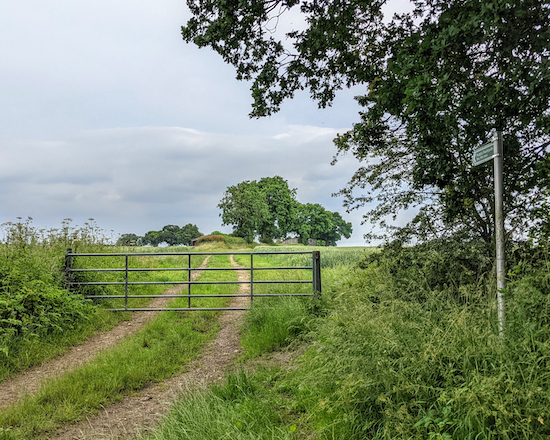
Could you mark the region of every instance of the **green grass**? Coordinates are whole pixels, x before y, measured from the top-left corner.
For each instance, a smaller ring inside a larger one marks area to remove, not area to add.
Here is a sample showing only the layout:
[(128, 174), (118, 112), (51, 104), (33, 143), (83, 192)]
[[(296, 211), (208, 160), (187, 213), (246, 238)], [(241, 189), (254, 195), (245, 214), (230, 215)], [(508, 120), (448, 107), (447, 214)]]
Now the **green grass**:
[(273, 397), (269, 392), (269, 387), (274, 378), (274, 371), (267, 371), (260, 375), (243, 372), (230, 375), (224, 385), (214, 385), (204, 392), (199, 392), (188, 395), (175, 404), (159, 429), (143, 438), (150, 440), (268, 440), (274, 439), (287, 440), (296, 439), (296, 425), (287, 422), (283, 414), (284, 402), (280, 398), (275, 405)]
[(307, 332), (309, 323), (312, 318), (308, 311), (312, 299), (304, 299), (292, 297), (282, 297), (280, 298), (265, 298), (255, 301), (254, 305), (245, 317), (241, 341), (246, 357), (255, 357), (261, 354), (281, 349), (286, 346), (299, 335)]
[(81, 343), (94, 334), (101, 331), (107, 331), (120, 322), (129, 318), (129, 314), (118, 314), (106, 311), (100, 308), (94, 308), (83, 321), (76, 322), (72, 331), (64, 330), (50, 333), (42, 337), (21, 337), (19, 341), (4, 345), (7, 353), (0, 353), (0, 381), (5, 379), (9, 376), (64, 353), (77, 344)]
[[(324, 247), (302, 246), (258, 246), (253, 251), (258, 253), (265, 252), (300, 252), (305, 251), (309, 252), (318, 251), (321, 253), (321, 268), (330, 268), (355, 264), (363, 259), (364, 255), (377, 251), (376, 247)], [(287, 264), (298, 266), (311, 265), (311, 256), (298, 254), (289, 256), (273, 257), (271, 258), (281, 258)]]
[(123, 397), (133, 391), (143, 388), (146, 384), (169, 377), (181, 369), (181, 366), (198, 355), (202, 346), (215, 336), (215, 316), (196, 313), (184, 315), (173, 312), (169, 312), (162, 315), (152, 324), (123, 342), (120, 346), (102, 353), (89, 364), (48, 383), (35, 395), (28, 397), (20, 403), (0, 413), (0, 426), (9, 434), (6, 438), (32, 438), (47, 437), (49, 433), (64, 424), (76, 421)]
[[(470, 283), (476, 273), (461, 278), (468, 283), (454, 282), (447, 288), (443, 279), (433, 287), (424, 282), (421, 294), (413, 294), (418, 285), (414, 270), (395, 270), (395, 260), (387, 265), (383, 258), (361, 266), (339, 265), (323, 270), (323, 302), (316, 307), (290, 311), (285, 301), (275, 301), (263, 307), (259, 300), (246, 319), (242, 339), (258, 337), (256, 342), (277, 341), (278, 332), (269, 327), (282, 328), (292, 321), (306, 321), (307, 325), (299, 335), (307, 350), (291, 369), (271, 374), (268, 381), (264, 370), (249, 374), (238, 380), (230, 376), (225, 386), (235, 391), (226, 393), (221, 401), (215, 389), (182, 400), (151, 439), (192, 438), (264, 438), (254, 431), (255, 422), (265, 424), (271, 439), (287, 439), (291, 426), (296, 428), (291, 435), (305, 439), (448, 439), (511, 439), (541, 440), (549, 437), (550, 379), (550, 263), (544, 257), (527, 264), (517, 265), (506, 293), (507, 303), (506, 335), (502, 339), (498, 334), (493, 281), (486, 278), (484, 266), (480, 265), (479, 282)], [(254, 412), (252, 420), (246, 418), (248, 405), (257, 405), (270, 416), (268, 422)], [(253, 355), (271, 350), (278, 344), (267, 344), (249, 349)], [(286, 343), (294, 337), (287, 333), (282, 339)], [(454, 281), (462, 274), (450, 274)], [(437, 277), (444, 276), (438, 265)], [(200, 432), (194, 428), (200, 423)]]
[[(87, 365), (77, 369), (45, 384), (36, 395), (30, 396), (12, 407), (0, 412), (0, 439), (20, 439), (47, 438), (49, 434), (64, 424), (79, 420), (130, 393), (143, 388), (146, 384), (164, 379), (180, 371), (183, 365), (200, 354), (200, 348), (215, 337), (218, 312), (166, 312), (158, 316), (152, 324), (124, 341), (121, 345), (101, 353)], [(218, 279), (231, 280), (237, 278), (234, 271), (206, 271), (201, 275), (200, 280)], [(197, 291), (197, 306), (216, 306), (229, 300), (201, 298), (200, 292)], [(208, 264), (217, 266), (230, 264), (227, 256), (216, 256)], [(236, 285), (223, 285), (223, 291), (228, 292), (236, 290)], [(211, 291), (210, 286), (200, 286), (201, 290)]]

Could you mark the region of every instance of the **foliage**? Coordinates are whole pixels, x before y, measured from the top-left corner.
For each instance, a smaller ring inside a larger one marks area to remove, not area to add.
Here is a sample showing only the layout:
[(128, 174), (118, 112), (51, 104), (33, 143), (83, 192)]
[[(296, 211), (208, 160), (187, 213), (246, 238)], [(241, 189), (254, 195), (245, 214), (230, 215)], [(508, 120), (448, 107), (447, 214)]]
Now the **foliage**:
[(242, 182), (235, 186), (228, 187), (223, 199), (218, 206), (222, 211), (221, 215), (224, 225), (231, 224), (234, 228), (233, 235), (245, 238), (248, 243), (252, 242), (255, 235), (259, 235), (262, 239), (270, 241), (275, 238), (284, 237), (291, 229), (296, 203), (295, 196), (296, 190), (288, 188), (288, 184), (280, 175), (270, 178), (263, 178), (258, 181), (248, 181)]
[(306, 303), (298, 298), (286, 297), (279, 298), (264, 298), (255, 300), (250, 312), (246, 314), (243, 326), (243, 334), (241, 342), (246, 352), (246, 356), (254, 357), (260, 354), (281, 349), (286, 346), (299, 335), (308, 332), (308, 322), (312, 317), (307, 315), (308, 307)]
[(324, 241), (327, 246), (335, 246), (337, 241), (343, 237), (350, 238), (352, 231), (352, 224), (344, 221), (339, 213), (328, 211), (319, 204), (307, 204), (298, 204), (297, 214), (294, 223), (293, 231), (298, 234), (300, 243), (307, 244), (309, 238)]
[[(157, 246), (165, 242), (169, 246), (176, 246), (180, 245), (189, 246), (192, 240), (202, 235), (196, 225), (190, 223), (182, 227), (175, 225), (166, 225), (159, 231), (149, 231), (138, 241), (139, 245), (148, 245)], [(133, 234), (125, 234), (128, 235), (135, 235)]]
[[(489, 241), (493, 231), (492, 175), (486, 166), (471, 167), (472, 150), (489, 140), (492, 130), (504, 131), (504, 187), (507, 228), (520, 236), (528, 229), (537, 230), (540, 223), (548, 225), (548, 210), (550, 122), (550, 6), (547, 1), (517, 0), (412, 0), (414, 12), (385, 17), (381, 1), (253, 0), (246, 3), (215, 0), (187, 0), (193, 16), (182, 29), (184, 39), (201, 47), (210, 47), (236, 68), (238, 80), (252, 80), (253, 116), (266, 116), (279, 110), (282, 102), (299, 90), (309, 89), (312, 98), (322, 106), (330, 105), (339, 89), (363, 84), (367, 91), (356, 99), (361, 108), (361, 120), (348, 132), (335, 140), (339, 155), (350, 153), (364, 163), (341, 192), (348, 210), (377, 203), (364, 217), (371, 222), (385, 227), (387, 218), (411, 207), (420, 208), (420, 216), (411, 223), (409, 231), (415, 235), (418, 223), (441, 237), (463, 229), (473, 238)], [(305, 29), (293, 29), (278, 40), (273, 29), (285, 16), (299, 11), (305, 21)]]
[[(491, 275), (494, 276), (494, 259), (492, 246), (480, 240), (476, 241), (467, 241), (462, 237), (454, 237), (449, 239), (445, 238), (435, 239), (429, 242), (410, 247), (404, 246), (399, 240), (385, 246), (380, 252), (366, 254), (363, 260), (359, 263), (359, 267), (366, 269), (372, 264), (383, 266), (391, 278), (393, 287), (400, 298), (422, 303), (428, 299), (437, 301), (438, 292), (447, 300), (452, 297), (458, 302), (467, 304), (480, 299), (479, 295), (487, 296), (487, 292), (485, 286)], [(471, 297), (472, 292), (476, 292), (476, 298)], [(370, 298), (375, 302), (381, 299)]]
[(135, 234), (131, 233), (127, 234), (122, 234), (118, 239), (116, 243), (117, 246), (140, 246), (142, 243), (142, 238)]
[(73, 343), (96, 329), (116, 320), (105, 316), (79, 295), (73, 294), (65, 290), (63, 274), (64, 256), (67, 248), (82, 251), (96, 251), (103, 248), (107, 239), (97, 227), (92, 219), (81, 228), (72, 227), (70, 218), (65, 220), (60, 229), (39, 230), (32, 226), (32, 218), (25, 221), (3, 224), (4, 238), (0, 243), (0, 377), (41, 361), (46, 357), (55, 355), (64, 349), (64, 344)]
[[(393, 262), (383, 259), (364, 266), (334, 298), (328, 316), (318, 321), (315, 331), (315, 341), (295, 373), (291, 373), (287, 388), (296, 391), (296, 403), (318, 429), (319, 438), (375, 438), (379, 439), (410, 438), (485, 439), (493, 438), (514, 439), (519, 438), (542, 439), (550, 433), (547, 427), (549, 397), (543, 392), (548, 386), (548, 365), (544, 360), (549, 355), (547, 314), (550, 289), (548, 259), (536, 269), (518, 267), (517, 280), (510, 283), (507, 294), (507, 327), (505, 340), (499, 339), (493, 297), (479, 294), (480, 287), (466, 276), (458, 287), (468, 301), (456, 301), (455, 289), (442, 289), (439, 281), (434, 289), (424, 287), (422, 295), (410, 295), (418, 288), (416, 259), (426, 262), (434, 260), (433, 249), (418, 249), (410, 260)], [(404, 267), (400, 273), (391, 272), (398, 264)], [(457, 266), (450, 269), (457, 272), (462, 269)]]
[(261, 238), (274, 240), (273, 239), (285, 237), (293, 230), (293, 224), (297, 204), (296, 199), (296, 189), (290, 189), (286, 180), (279, 176), (273, 177), (264, 177), (258, 181), (258, 186), (265, 195), (268, 211), (268, 215), (265, 219), (258, 232)]
[(261, 230), (269, 213), (268, 207), (265, 195), (258, 186), (257, 182), (244, 181), (234, 186), (228, 187), (218, 207), (222, 210), (221, 214), (223, 225), (233, 225), (234, 230), (233, 235), (244, 238), (249, 244), (253, 241), (257, 231)]
[(549, 355), (550, 259), (546, 248), (518, 248), (516, 264), (506, 294), (506, 337), (499, 338), (494, 297), (494, 282), (486, 278), (487, 265), (474, 266), (486, 258), (484, 242), (464, 243), (439, 241), (431, 246), (398, 247), (371, 254), (352, 272), (339, 266), (340, 282), (324, 290), (327, 311), (308, 323), (310, 343), (306, 355), (274, 386), (289, 399), (297, 425), (305, 424), (314, 432), (307, 438), (386, 439), (404, 438), (465, 439), (544, 439), (550, 434), (547, 425), (550, 398), (545, 391), (550, 385), (546, 359)]
[(204, 236), (201, 236), (197, 241), (197, 245), (210, 242), (222, 242), (222, 243), (226, 241), (225, 237), (221, 235), (208, 235)]
[(263, 178), (258, 181), (242, 182), (236, 186), (229, 187), (218, 207), (222, 210), (221, 214), (224, 224), (232, 224), (234, 228), (233, 235), (241, 236), (251, 243), (256, 235), (259, 235), (261, 243), (272, 244), (274, 239), (286, 237), (290, 233), (298, 234), (301, 243), (307, 244), (309, 238), (323, 241), (328, 245), (336, 245), (336, 241), (343, 237), (350, 238), (352, 231), (351, 223), (344, 221), (339, 213), (327, 211), (320, 204), (301, 204), (295, 199), (296, 189), (289, 189), (288, 183), (279, 176), (271, 178)]

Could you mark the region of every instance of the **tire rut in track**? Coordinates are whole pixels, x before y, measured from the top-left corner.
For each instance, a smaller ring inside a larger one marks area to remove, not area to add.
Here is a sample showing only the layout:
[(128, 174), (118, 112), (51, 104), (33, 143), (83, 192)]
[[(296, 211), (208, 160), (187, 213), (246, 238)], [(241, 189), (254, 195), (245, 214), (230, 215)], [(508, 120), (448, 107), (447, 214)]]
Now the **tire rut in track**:
[[(129, 336), (137, 332), (156, 317), (160, 312), (132, 313), (130, 321), (123, 321), (108, 331), (99, 333), (91, 337), (81, 344), (75, 346), (66, 353), (31, 368), (19, 374), (0, 383), (0, 409), (13, 404), (27, 395), (36, 393), (44, 381), (54, 378), (87, 363), (101, 351), (116, 345)], [(165, 307), (171, 298), (153, 298), (148, 307), (153, 308)], [(180, 293), (184, 286), (174, 286), (162, 293), (168, 295)], [(209, 256), (200, 264), (199, 269), (204, 269), (208, 262)], [(192, 279), (196, 279), (202, 271), (198, 270), (192, 272)]]
[[(226, 311), (219, 317), (220, 329), (215, 339), (204, 350), (201, 356), (188, 364), (185, 372), (159, 383), (152, 384), (131, 396), (127, 396), (120, 401), (108, 407), (78, 423), (64, 428), (55, 435), (48, 437), (52, 440), (126, 439), (135, 437), (137, 433), (147, 432), (156, 425), (175, 399), (183, 393), (203, 388), (209, 383), (221, 380), (231, 364), (241, 354), (239, 327), (243, 315), (243, 311)], [(246, 297), (234, 297), (229, 307), (247, 307), (250, 299)], [(239, 281), (249, 281), (248, 271), (237, 271)], [(250, 293), (250, 285), (241, 283), (238, 293), (243, 294)], [(234, 260), (230, 255), (231, 262), (236, 268), (241, 267)]]

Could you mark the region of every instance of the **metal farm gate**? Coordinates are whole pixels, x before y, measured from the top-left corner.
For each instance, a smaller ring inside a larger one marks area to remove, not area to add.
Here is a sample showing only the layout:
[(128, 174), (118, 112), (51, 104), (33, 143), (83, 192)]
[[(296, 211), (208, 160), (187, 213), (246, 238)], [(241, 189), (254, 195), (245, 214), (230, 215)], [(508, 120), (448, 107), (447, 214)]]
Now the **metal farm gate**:
[[(257, 297), (295, 296), (313, 296), (321, 294), (320, 251), (308, 252), (304, 251), (296, 252), (222, 252), (215, 253), (197, 252), (115, 253), (73, 253), (71, 249), (67, 249), (65, 260), (65, 277), (68, 288), (74, 291), (78, 290), (79, 286), (124, 286), (124, 294), (90, 295), (84, 294), (84, 298), (103, 299), (124, 299), (124, 307), (108, 309), (112, 311), (158, 311), (175, 310), (179, 311), (222, 310), (246, 310), (248, 307), (212, 307), (208, 308), (192, 307), (191, 298), (250, 297), (250, 304)], [(192, 267), (191, 260), (192, 256), (202, 256), (206, 257), (216, 255), (246, 255), (250, 257), (250, 267)], [(276, 267), (255, 267), (254, 262), (255, 257), (271, 255), (296, 255), (299, 254), (311, 254), (311, 265)], [(131, 267), (129, 260), (135, 257), (162, 257), (164, 256), (188, 256), (188, 267), (175, 267), (171, 268), (159, 267)], [(188, 307), (166, 308), (134, 308), (128, 307), (128, 300), (134, 298), (188, 298)], [(202, 271), (243, 271), (248, 272), (248, 280), (242, 281), (198, 281), (193, 279), (193, 274)], [(181, 285), (188, 286), (187, 291), (175, 294), (141, 295), (129, 294), (128, 288), (135, 285)], [(311, 272), (311, 279), (303, 280), (258, 280), (254, 277), (255, 272), (271, 270), (283, 271), (298, 270)], [(222, 294), (210, 293), (193, 293), (193, 286), (216, 284), (248, 284), (250, 292), (245, 294), (239, 293)], [(311, 293), (255, 293), (254, 286), (265, 284), (311, 284)], [(161, 272), (164, 271), (177, 271), (186, 273), (186, 279), (171, 281), (130, 281), (130, 275), (137, 272)], [(76, 259), (124, 257), (124, 267), (110, 268), (74, 268)], [(78, 274), (94, 273), (123, 273), (124, 281), (80, 281)]]

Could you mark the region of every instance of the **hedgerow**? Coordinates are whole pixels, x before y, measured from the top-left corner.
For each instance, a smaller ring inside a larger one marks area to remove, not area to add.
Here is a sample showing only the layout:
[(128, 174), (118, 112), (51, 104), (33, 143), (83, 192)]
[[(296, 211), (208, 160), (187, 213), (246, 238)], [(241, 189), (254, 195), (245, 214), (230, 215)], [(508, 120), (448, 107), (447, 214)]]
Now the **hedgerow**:
[(67, 333), (76, 332), (83, 326), (90, 325), (90, 320), (95, 320), (95, 325), (105, 325), (104, 317), (99, 317), (93, 305), (80, 295), (74, 294), (65, 289), (63, 271), (65, 251), (69, 247), (78, 250), (96, 250), (104, 246), (104, 237), (98, 234), (93, 223), (81, 228), (72, 227), (69, 220), (65, 221), (61, 229), (45, 231), (34, 228), (29, 218), (26, 222), (8, 223), (3, 225), (4, 237), (0, 244), (0, 379), (11, 372), (17, 371), (52, 354), (43, 353), (43, 346), (59, 338), (67, 338)]

